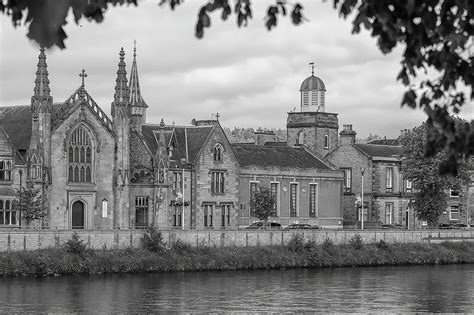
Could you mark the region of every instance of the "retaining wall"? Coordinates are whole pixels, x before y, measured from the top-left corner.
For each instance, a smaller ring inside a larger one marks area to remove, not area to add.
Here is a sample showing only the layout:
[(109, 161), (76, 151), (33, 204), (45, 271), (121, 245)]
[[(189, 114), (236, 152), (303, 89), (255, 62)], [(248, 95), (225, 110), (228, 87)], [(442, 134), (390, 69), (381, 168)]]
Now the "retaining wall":
[[(422, 230), (414, 231), (368, 230), (352, 230), (348, 231), (340, 230), (294, 230), (290, 231), (280, 230), (230, 230), (224, 231), (202, 230), (162, 230), (164, 242), (171, 243), (179, 239), (194, 246), (198, 245), (223, 247), (228, 246), (250, 246), (285, 245), (297, 233), (303, 235), (304, 239), (321, 243), (327, 238), (331, 239), (335, 244), (347, 243), (353, 236), (360, 234), (365, 244), (374, 243), (383, 240), (388, 243), (419, 243), (424, 242), (437, 243), (447, 241), (474, 241), (474, 230)], [(73, 231), (59, 230), (0, 230), (0, 252), (9, 251), (35, 250), (51, 247), (59, 247), (72, 237)], [(143, 230), (79, 230), (78, 233), (81, 239), (85, 241), (89, 247), (94, 249), (139, 247)]]

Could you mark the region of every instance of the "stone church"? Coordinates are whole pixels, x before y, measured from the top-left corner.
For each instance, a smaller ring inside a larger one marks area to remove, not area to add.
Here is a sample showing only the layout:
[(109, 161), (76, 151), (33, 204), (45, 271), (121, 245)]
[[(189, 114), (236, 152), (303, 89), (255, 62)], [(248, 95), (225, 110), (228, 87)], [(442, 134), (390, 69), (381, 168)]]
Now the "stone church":
[(49, 214), (41, 221), (32, 225), (58, 229), (119, 229), (142, 228), (152, 224), (161, 228), (194, 229), (226, 229), (243, 227), (256, 220), (249, 205), (250, 196), (261, 185), (267, 186), (275, 197), (276, 203), (271, 220), (285, 225), (297, 222), (315, 224), (325, 227), (342, 228), (342, 202), (343, 174), (324, 157), (338, 142), (338, 127), (337, 114), (325, 113), (324, 82), (313, 74), (301, 84), (301, 110), (288, 113), (287, 124), (288, 142), (275, 142), (271, 132), (258, 130), (255, 143), (230, 144), (218, 120), (193, 120), (190, 126), (166, 125), (163, 120), (154, 124), (147, 122), (147, 104), (141, 94), (135, 49), (130, 73), (127, 77), (124, 50), (120, 51), (110, 118), (87, 92), (84, 83), (86, 73), (82, 72), (82, 83), (65, 102), (55, 103), (51, 97), (45, 50), (41, 48), (34, 84), (34, 93), (28, 106), (0, 106), (0, 227), (16, 227), (25, 225), (18, 210), (12, 205), (19, 189), (30, 182), (41, 188), (42, 200)]

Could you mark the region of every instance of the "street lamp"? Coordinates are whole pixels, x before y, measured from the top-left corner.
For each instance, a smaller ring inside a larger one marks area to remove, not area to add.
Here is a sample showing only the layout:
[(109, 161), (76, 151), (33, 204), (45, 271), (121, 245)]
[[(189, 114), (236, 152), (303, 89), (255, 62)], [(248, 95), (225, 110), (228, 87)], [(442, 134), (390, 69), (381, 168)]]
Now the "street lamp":
[(362, 180), (361, 187), (361, 228), (363, 231), (364, 227), (364, 177), (365, 169), (363, 166), (361, 169)]

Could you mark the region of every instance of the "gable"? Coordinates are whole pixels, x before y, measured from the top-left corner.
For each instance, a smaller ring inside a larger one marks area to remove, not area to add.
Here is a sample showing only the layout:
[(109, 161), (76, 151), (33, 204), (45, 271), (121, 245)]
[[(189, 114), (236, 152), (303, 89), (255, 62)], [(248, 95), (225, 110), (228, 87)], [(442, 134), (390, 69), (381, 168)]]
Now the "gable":
[(11, 156), (13, 152), (13, 148), (11, 147), (8, 135), (6, 133), (0, 125), (0, 156)]
[(326, 154), (326, 158), (339, 167), (353, 167), (360, 163), (367, 164), (369, 157), (365, 154), (352, 145), (342, 145), (339, 146), (327, 155)]

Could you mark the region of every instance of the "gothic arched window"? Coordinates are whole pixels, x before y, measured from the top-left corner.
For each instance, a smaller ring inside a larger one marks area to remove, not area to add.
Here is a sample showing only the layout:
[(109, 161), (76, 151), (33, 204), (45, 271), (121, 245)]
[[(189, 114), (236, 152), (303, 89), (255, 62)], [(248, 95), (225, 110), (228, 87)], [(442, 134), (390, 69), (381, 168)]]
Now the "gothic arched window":
[(218, 143), (218, 144), (215, 145), (213, 151), (214, 161), (219, 162), (223, 161), (222, 160), (222, 157), (223, 149), (222, 145)]
[(305, 141), (305, 134), (303, 130), (302, 130), (298, 132), (297, 137), (296, 144), (299, 145), (303, 145)]
[(92, 182), (92, 159), (93, 161), (92, 152), (92, 142), (90, 134), (83, 126), (80, 126), (74, 130), (69, 139), (68, 148), (68, 159), (69, 163), (68, 170), (68, 181), (78, 183), (88, 183)]

